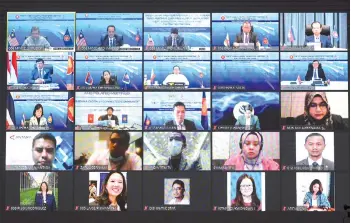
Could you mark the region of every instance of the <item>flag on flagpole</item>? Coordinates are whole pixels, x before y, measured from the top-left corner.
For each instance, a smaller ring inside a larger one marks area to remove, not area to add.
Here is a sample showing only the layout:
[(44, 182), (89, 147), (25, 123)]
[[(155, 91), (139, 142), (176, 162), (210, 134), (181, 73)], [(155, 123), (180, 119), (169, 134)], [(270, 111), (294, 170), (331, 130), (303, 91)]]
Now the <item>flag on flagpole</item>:
[(147, 113), (144, 121), (144, 123), (145, 129), (149, 128), (147, 127), (151, 125), (151, 120), (148, 116)]
[(90, 86), (93, 85), (93, 79), (90, 73), (90, 71), (88, 71), (85, 78), (85, 84), (90, 85)]
[(137, 45), (138, 47), (141, 41), (141, 37), (139, 31), (139, 30), (138, 28), (136, 34), (135, 39), (137, 43)]
[[(8, 52), (7, 55), (7, 84), (13, 84), (18, 83), (18, 75), (17, 58), (17, 53), (15, 52)], [(11, 62), (10, 59), (10, 53), (11, 55)]]
[(202, 101), (201, 119), (201, 124), (204, 130), (208, 130), (208, 113), (207, 109), (206, 96), (205, 92), (203, 92)]
[(87, 42), (86, 41), (83, 33), (81, 29), (79, 36), (78, 34), (76, 41), (76, 44), (78, 48), (83, 46), (87, 46)]
[(152, 67), (150, 78), (151, 84), (155, 83), (154, 82), (155, 77), (156, 79), (156, 73), (155, 75), (154, 71)]
[(22, 115), (21, 124), (22, 128), (25, 124), (25, 120), (26, 122), (25, 118), (25, 114), (23, 113)]
[(73, 42), (70, 34), (68, 28), (67, 28), (65, 33), (63, 37), (63, 41), (66, 47), (71, 47), (73, 46)]
[(13, 47), (18, 46), (19, 46), (19, 43), (17, 39), (15, 34), (15, 30), (13, 29), (8, 37), (8, 42), (9, 46)]
[(332, 37), (336, 40), (334, 41), (337, 41), (339, 40), (339, 37), (336, 27), (335, 26), (332, 33)]
[(227, 31), (226, 39), (224, 41), (224, 46), (229, 47), (230, 45), (230, 41), (228, 32)]
[(7, 108), (6, 123), (6, 130), (10, 129), (11, 126), (14, 126), (14, 124), (12, 120), (11, 116), (8, 109)]
[(289, 42), (293, 43), (295, 41), (295, 37), (293, 27), (291, 26), (288, 33), (288, 38)]

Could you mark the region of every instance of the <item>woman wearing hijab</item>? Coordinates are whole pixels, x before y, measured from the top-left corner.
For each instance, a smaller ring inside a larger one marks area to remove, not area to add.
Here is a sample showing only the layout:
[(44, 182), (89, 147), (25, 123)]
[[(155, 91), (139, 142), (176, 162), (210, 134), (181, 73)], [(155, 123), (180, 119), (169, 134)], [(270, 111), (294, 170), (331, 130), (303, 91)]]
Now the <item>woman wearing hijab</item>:
[(341, 130), (348, 129), (340, 115), (331, 114), (331, 109), (325, 92), (307, 92), (305, 97), (304, 114), (300, 115), (295, 118), (295, 125), (308, 126), (321, 126), (328, 130), (332, 130), (336, 129)]
[(250, 131), (252, 132), (245, 132), (241, 135), (239, 145), (241, 151), (238, 155), (234, 155), (229, 158), (224, 164), (226, 166), (233, 166), (237, 170), (250, 170), (248, 171), (255, 170), (279, 170), (279, 164), (274, 161), (263, 156), (263, 151), (262, 153), (263, 145), (263, 139), (262, 135), (258, 132)]

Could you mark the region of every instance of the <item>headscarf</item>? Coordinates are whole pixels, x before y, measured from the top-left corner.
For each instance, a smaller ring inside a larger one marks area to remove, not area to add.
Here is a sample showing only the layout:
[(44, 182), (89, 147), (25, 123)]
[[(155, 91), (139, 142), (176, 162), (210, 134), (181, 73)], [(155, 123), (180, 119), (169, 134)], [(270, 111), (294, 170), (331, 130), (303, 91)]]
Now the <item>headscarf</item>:
[[(258, 156), (253, 159), (249, 159), (249, 158), (245, 156), (244, 152), (241, 152), (241, 155), (243, 159), (245, 164), (252, 166), (253, 170), (256, 166), (259, 166), (262, 162), (263, 154), (261, 150), (258, 155)], [(260, 135), (256, 132), (251, 132), (253, 131), (245, 133), (243, 136), (242, 136), (244, 140), (240, 143), (243, 143), (249, 135), (256, 135), (259, 140), (260, 143), (262, 143), (262, 139)]]
[[(330, 106), (325, 92), (307, 92), (305, 97), (304, 114), (304, 123), (307, 125), (322, 125), (326, 127), (327, 129), (331, 129), (333, 125), (332, 114), (331, 116), (330, 109), (331, 111)], [(320, 120), (315, 120), (309, 113), (310, 104), (311, 104), (313, 100), (315, 96), (317, 96), (321, 97), (324, 102), (327, 103), (327, 114)]]

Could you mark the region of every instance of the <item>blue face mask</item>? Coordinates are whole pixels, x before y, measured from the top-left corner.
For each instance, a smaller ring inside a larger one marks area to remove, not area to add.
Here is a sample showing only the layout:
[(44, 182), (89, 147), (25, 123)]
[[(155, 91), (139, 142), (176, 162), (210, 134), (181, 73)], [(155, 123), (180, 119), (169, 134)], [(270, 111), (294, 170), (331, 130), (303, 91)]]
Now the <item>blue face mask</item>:
[(182, 150), (183, 145), (183, 141), (173, 140), (168, 143), (168, 149), (171, 155), (172, 156), (176, 156), (180, 154)]

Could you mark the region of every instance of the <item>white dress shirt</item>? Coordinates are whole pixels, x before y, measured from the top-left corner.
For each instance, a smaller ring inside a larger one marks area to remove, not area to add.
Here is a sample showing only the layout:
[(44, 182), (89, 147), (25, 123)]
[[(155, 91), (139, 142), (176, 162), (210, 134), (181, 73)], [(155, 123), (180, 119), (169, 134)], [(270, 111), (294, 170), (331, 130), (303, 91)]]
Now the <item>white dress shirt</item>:
[(314, 36), (314, 42), (320, 42), (320, 36), (316, 37), (318, 36)]
[(322, 161), (323, 157), (322, 157), (316, 161), (313, 161), (309, 156), (308, 159), (309, 166), (313, 166), (311, 165), (315, 162), (318, 163), (319, 167), (320, 166), (322, 165)]
[(188, 199), (184, 198), (179, 202), (174, 198), (169, 202), (169, 205), (189, 205), (190, 203), (190, 201)]

